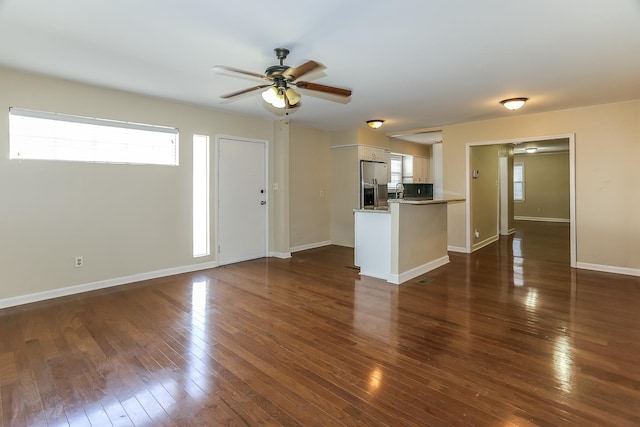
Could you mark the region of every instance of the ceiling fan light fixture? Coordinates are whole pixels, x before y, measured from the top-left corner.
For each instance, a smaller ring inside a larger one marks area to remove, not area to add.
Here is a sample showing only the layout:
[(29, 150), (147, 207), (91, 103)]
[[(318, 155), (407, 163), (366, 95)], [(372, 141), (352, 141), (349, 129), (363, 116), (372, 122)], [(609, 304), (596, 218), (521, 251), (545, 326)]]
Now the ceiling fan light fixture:
[(528, 100), (528, 98), (521, 97), (519, 98), (514, 98), (506, 99), (499, 102), (506, 108), (513, 111), (522, 108)]
[(272, 103), (271, 103), (273, 107), (281, 109), (286, 107), (285, 96), (284, 94), (278, 93)]
[(272, 86), (262, 92), (262, 97), (264, 101), (272, 105), (274, 101), (275, 101), (278, 94), (278, 89)]
[(301, 95), (299, 94), (291, 88), (287, 88), (285, 92), (289, 105), (293, 106), (297, 104), (301, 99)]
[(366, 122), (368, 126), (372, 129), (377, 129), (381, 127), (384, 122), (384, 120), (378, 119), (371, 119), (373, 120), (369, 120)]
[[(274, 49), (280, 64), (268, 67), (262, 74), (222, 65), (216, 65), (213, 69), (231, 72), (245, 78), (249, 76), (263, 81), (263, 83), (244, 89), (221, 95), (222, 99), (229, 100), (250, 93), (260, 93), (266, 105), (263, 105), (270, 111), (272, 107), (278, 110), (284, 110), (287, 114), (300, 107), (301, 103), (301, 95), (288, 86), (292, 85), (317, 94), (326, 94), (332, 97), (338, 97), (349, 103), (351, 95), (351, 90), (297, 80), (302, 77), (327, 67), (315, 61), (310, 60), (296, 67), (290, 67), (283, 64), (290, 51), (287, 48), (278, 48)], [(265, 79), (269, 83), (264, 83)], [(335, 100), (328, 97), (329, 100)]]

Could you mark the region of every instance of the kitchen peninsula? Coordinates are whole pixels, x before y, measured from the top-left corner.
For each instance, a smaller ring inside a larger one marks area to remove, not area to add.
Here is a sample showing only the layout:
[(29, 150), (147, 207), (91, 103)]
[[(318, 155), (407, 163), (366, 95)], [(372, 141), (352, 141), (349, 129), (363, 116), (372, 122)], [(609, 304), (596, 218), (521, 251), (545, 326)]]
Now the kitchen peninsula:
[(448, 263), (447, 214), (447, 203), (465, 200), (453, 198), (449, 199), (389, 199), (389, 210), (355, 209), (355, 265), (360, 267), (360, 274), (383, 279), (394, 284), (400, 284)]

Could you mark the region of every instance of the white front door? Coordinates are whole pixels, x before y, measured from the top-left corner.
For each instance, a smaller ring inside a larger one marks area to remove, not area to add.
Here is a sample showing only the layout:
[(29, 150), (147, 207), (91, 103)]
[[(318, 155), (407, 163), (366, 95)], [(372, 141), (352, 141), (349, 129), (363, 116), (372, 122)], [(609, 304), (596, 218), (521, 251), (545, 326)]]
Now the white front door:
[(221, 265), (267, 256), (267, 238), (268, 210), (266, 162), (267, 156), (267, 145), (265, 141), (259, 141), (225, 138), (218, 138), (217, 143), (217, 208), (216, 222), (218, 252), (216, 261)]

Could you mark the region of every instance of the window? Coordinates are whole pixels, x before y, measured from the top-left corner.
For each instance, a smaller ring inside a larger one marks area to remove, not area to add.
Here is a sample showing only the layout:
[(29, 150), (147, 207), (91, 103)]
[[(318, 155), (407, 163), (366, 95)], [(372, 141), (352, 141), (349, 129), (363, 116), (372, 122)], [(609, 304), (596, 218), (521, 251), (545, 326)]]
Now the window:
[(513, 176), (514, 182), (514, 201), (524, 201), (524, 163), (514, 163), (514, 172)]
[(70, 161), (109, 163), (178, 165), (178, 129), (174, 128), (76, 116), (14, 108), (11, 108), (9, 114), (10, 138), (10, 158), (15, 159), (63, 160)]
[(402, 172), (403, 162), (402, 155), (398, 154), (392, 154), (390, 162), (390, 172), (391, 178), (388, 184), (388, 190), (392, 191), (396, 191), (397, 184), (402, 183)]
[(193, 257), (206, 256), (210, 254), (210, 235), (209, 230), (210, 226), (209, 213), (209, 177), (210, 173), (209, 162), (209, 136), (193, 135)]

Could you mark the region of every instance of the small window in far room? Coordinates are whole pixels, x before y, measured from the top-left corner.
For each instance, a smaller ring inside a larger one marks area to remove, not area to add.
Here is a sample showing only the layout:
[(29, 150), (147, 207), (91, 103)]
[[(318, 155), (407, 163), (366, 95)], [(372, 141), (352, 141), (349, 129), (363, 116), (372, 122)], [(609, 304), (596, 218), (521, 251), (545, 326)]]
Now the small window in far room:
[(514, 170), (514, 201), (524, 201), (524, 163), (514, 163)]

